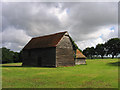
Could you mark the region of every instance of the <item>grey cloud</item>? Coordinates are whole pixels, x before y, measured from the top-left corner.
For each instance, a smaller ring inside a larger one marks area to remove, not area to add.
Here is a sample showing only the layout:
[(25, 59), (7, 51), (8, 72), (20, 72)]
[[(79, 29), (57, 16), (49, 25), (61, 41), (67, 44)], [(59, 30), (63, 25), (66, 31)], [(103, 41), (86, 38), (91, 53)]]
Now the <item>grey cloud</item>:
[[(104, 34), (104, 32), (101, 33), (101, 29), (104, 28), (111, 28), (112, 26), (116, 26), (117, 22), (117, 2), (115, 3), (95, 3), (89, 2), (82, 3), (84, 2), (70, 3), (66, 2), (62, 3), (51, 3), (45, 2), (47, 3), (40, 2), (36, 2), (38, 3), (3, 3), (3, 7), (2, 11), (3, 11), (2, 17), (3, 25), (2, 23), (3, 32), (9, 34), (6, 34), (7, 36), (3, 38), (4, 45), (10, 46), (8, 47), (13, 48), (11, 44), (11, 47), (10, 44), (8, 45), (7, 42), (15, 45), (18, 45), (22, 46), (26, 44), (28, 42), (28, 38), (57, 32), (59, 31), (68, 30), (68, 31), (72, 37), (76, 42), (87, 40), (91, 41), (91, 39), (94, 39), (99, 38), (102, 33)], [(11, 37), (10, 36), (12, 35), (7, 32), (9, 31), (8, 28), (11, 29), (15, 28), (14, 29), (15, 31), (13, 32), (18, 31), (15, 33), (20, 33), (18, 32), (22, 30), (25, 32), (24, 35), (27, 39), (24, 41), (21, 39), (16, 38), (16, 41), (14, 38), (18, 36), (14, 35)], [(52, 10), (58, 8), (59, 10), (59, 14), (61, 14), (65, 9), (66, 11), (67, 17), (66, 19), (63, 15), (62, 20), (59, 20), (58, 16), (55, 15), (55, 12), (51, 13)], [(116, 36), (117, 28), (115, 31), (115, 34), (111, 33), (106, 37), (103, 35), (102, 40), (106, 40), (112, 37)], [(10, 38), (8, 40), (4, 38), (8, 38), (9, 36)], [(16, 47), (17, 51), (18, 50), (17, 46)]]
[(3, 46), (4, 46), (11, 49), (15, 51), (21, 50), (21, 46), (23, 48), (26, 43), (32, 38), (26, 34), (24, 30), (16, 30), (15, 28), (11, 27), (12, 28), (8, 28), (2, 32), (2, 42)]
[(18, 52), (21, 50), (22, 50), (23, 46), (22, 46), (18, 43), (5, 42), (4, 44), (3, 42), (3, 46), (8, 48), (13, 51)]
[(44, 3), (13, 3), (5, 4), (7, 3), (3, 4), (3, 29), (7, 28), (5, 27), (13, 26), (18, 29), (22, 29), (26, 30), (27, 34), (31, 36), (41, 35), (47, 33), (45, 32), (50, 33), (51, 31), (54, 32), (58, 30), (60, 30), (60, 25), (59, 25), (60, 23), (57, 17), (54, 15), (50, 13), (49, 12), (50, 8), (48, 7), (52, 5), (56, 6), (55, 5), (51, 3), (48, 4)]
[[(71, 34), (72, 32), (74, 36), (75, 34), (80, 38), (77, 40), (83, 40), (88, 38), (84, 38), (85, 37), (89, 35), (91, 33), (93, 33), (100, 29), (101, 27), (105, 27), (111, 25), (116, 25), (117, 23), (117, 3), (64, 3), (63, 6), (64, 8), (62, 9), (69, 8), (69, 15), (70, 13), (68, 20), (68, 22), (67, 23), (72, 26), (71, 30)], [(76, 23), (75, 25), (73, 24)], [(83, 36), (84, 34), (84, 37)]]

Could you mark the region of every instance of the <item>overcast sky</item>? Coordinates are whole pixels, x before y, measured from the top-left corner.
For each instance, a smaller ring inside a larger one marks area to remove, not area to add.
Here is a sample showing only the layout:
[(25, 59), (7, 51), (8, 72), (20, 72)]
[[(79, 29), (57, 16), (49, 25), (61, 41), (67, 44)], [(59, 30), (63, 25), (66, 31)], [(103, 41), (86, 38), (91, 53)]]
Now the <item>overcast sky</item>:
[(3, 3), (2, 4), (2, 30), (0, 33), (3, 36), (2, 41), (2, 46), (4, 46), (14, 51), (19, 51), (27, 44), (30, 39), (37, 36), (41, 36), (58, 32), (63, 31), (68, 31), (68, 32), (73, 39), (82, 50), (88, 47), (94, 46), (99, 43), (103, 43), (105, 42), (109, 39), (114, 37), (118, 37), (118, 29), (117, 25), (118, 19), (118, 3), (116, 2), (106, 2), (100, 3), (102, 2), (78, 2), (74, 3), (74, 2), (53, 3), (49, 2), (38, 2), (34, 3), (26, 2), (21, 2), (17, 3), (13, 2), (5, 2)]

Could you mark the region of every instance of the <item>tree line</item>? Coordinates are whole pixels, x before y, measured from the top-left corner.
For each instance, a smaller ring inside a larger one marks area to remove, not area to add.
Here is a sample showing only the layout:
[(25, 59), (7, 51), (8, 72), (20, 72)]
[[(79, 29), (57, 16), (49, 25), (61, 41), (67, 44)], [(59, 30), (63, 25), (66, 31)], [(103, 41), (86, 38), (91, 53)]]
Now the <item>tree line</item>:
[(11, 50), (6, 48), (7, 47), (4, 47), (0, 48), (0, 56), (3, 56), (1, 57), (0, 58), (0, 63), (12, 63), (21, 62), (20, 56), (20, 52), (16, 52), (12, 51)]
[(95, 48), (93, 47), (88, 47), (83, 50), (83, 54), (88, 58), (92, 59), (96, 57), (100, 57), (99, 56), (103, 59), (105, 55), (106, 56), (111, 55), (111, 58), (114, 58), (116, 56), (117, 57), (120, 53), (120, 38), (112, 38), (108, 40), (108, 41), (103, 44), (97, 44)]
[[(93, 47), (87, 47), (87, 48), (83, 50), (83, 54), (88, 58), (92, 59), (96, 57), (100, 58), (98, 57), (101, 56), (99, 57), (104, 58), (105, 54), (106, 56), (111, 55), (112, 57), (113, 58), (119, 54), (120, 54), (120, 38), (113, 38), (111, 39), (106, 42), (104, 43), (106, 44), (97, 44), (95, 48)], [(20, 52), (16, 52), (12, 51), (11, 50), (6, 48), (7, 47), (3, 47), (1, 48), (0, 49), (0, 56), (3, 56), (1, 57), (0, 58), (0, 63), (11, 63), (22, 62), (22, 60), (20, 56), (21, 52), (20, 50)], [(81, 51), (72, 39), (71, 37), (73, 48), (73, 49), (75, 52), (77, 48), (78, 49), (82, 52), (82, 49)]]

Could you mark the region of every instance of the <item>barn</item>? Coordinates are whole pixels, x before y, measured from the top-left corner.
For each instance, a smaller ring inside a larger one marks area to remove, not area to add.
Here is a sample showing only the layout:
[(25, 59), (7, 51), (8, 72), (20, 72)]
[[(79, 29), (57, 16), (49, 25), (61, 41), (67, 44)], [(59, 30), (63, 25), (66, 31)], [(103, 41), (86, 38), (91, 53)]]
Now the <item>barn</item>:
[(67, 31), (63, 32), (61, 32), (49, 35), (38, 37), (32, 38), (26, 45), (23, 49), (22, 52), (22, 59), (23, 63), (22, 66), (35, 66), (46, 67), (50, 67), (67, 66), (73, 66), (75, 65), (73, 52), (73, 48), (71, 40)]
[(82, 54), (80, 50), (77, 49), (76, 52), (75, 64), (78, 65), (82, 64), (86, 64), (86, 57)]
[[(22, 55), (21, 53), (22, 58), (22, 62), (23, 62), (22, 66), (29, 66), (46, 67), (51, 67), (68, 66), (73, 66), (75, 65), (74, 50), (75, 52), (73, 42), (67, 31), (64, 32), (61, 32), (57, 33), (44, 36), (36, 37), (31, 39), (25, 46), (22, 50)], [(77, 59), (78, 61), (78, 58)]]

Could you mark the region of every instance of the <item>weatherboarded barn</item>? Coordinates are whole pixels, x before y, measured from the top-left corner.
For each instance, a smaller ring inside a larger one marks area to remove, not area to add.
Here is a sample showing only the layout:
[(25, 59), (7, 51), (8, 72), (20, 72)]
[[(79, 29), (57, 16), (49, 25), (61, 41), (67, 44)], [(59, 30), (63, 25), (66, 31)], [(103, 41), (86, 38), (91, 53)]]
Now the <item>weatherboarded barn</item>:
[(75, 64), (78, 65), (82, 64), (86, 64), (86, 57), (80, 52), (81, 51), (77, 49), (76, 51), (76, 55)]
[(68, 32), (62, 32), (54, 34), (33, 38), (29, 41), (27, 45), (23, 48), (22, 53), (23, 66), (31, 66), (50, 67), (67, 66), (74, 66), (75, 64), (73, 49), (72, 43), (69, 35)]

